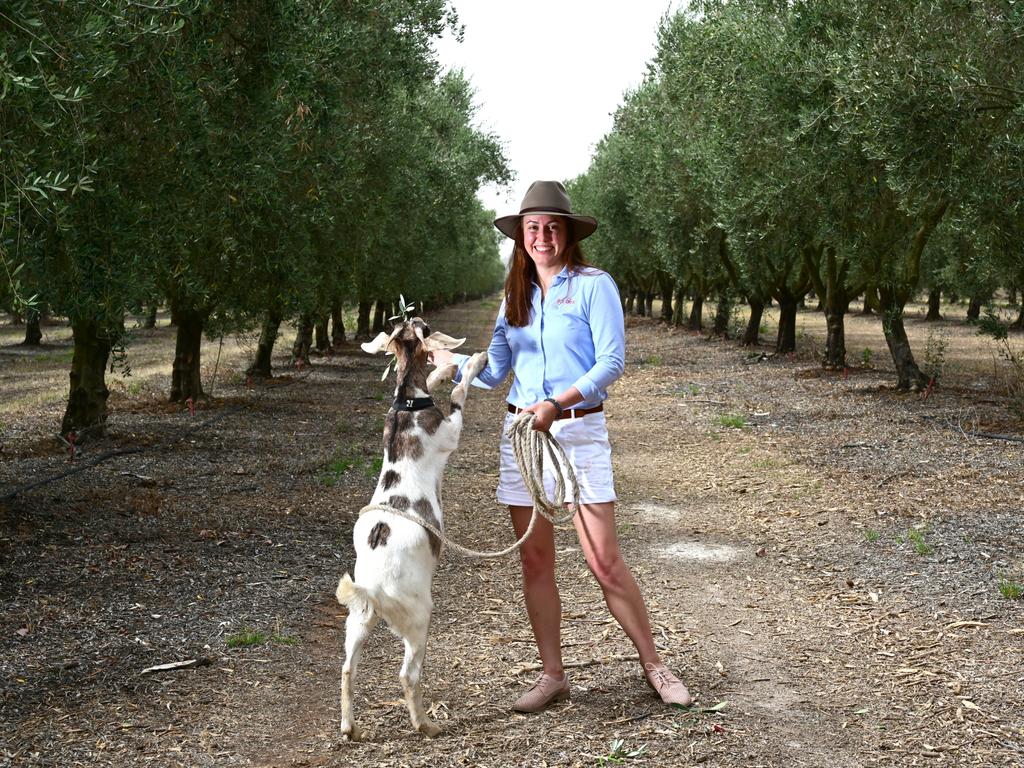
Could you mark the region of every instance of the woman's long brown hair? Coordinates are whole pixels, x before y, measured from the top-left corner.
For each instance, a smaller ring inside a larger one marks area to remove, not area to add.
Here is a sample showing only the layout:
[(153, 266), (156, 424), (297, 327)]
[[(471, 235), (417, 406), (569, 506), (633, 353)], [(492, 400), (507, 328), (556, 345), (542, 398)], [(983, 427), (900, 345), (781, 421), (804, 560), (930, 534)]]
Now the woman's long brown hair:
[[(508, 276), (505, 283), (506, 321), (510, 326), (521, 327), (528, 325), (530, 318), (530, 297), (533, 283), (537, 278), (536, 266), (525, 250), (522, 225), (522, 217), (516, 227), (514, 247)], [(572, 219), (564, 219), (568, 228), (568, 243), (565, 255), (565, 262), (570, 271), (578, 271), (592, 266), (585, 261), (580, 245), (576, 241)]]

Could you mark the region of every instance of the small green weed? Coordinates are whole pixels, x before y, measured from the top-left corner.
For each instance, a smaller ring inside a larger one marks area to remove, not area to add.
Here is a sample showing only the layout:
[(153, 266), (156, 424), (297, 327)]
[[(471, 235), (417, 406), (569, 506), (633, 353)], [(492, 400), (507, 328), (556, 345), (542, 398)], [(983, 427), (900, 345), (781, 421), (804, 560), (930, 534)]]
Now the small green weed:
[(286, 634), (282, 630), (280, 619), (278, 618), (275, 623), (275, 629), (271, 634), (247, 628), (226, 638), (226, 644), (228, 648), (241, 648), (258, 646), (268, 642), (284, 645), (297, 645), (300, 641), (298, 637)]
[(681, 397), (696, 396), (701, 393), (700, 387), (694, 383), (690, 383), (679, 387), (678, 393)]
[(379, 476), (382, 468), (383, 458), (379, 456), (375, 457), (369, 462), (364, 465), (364, 472), (367, 478), (372, 480)]
[(630, 749), (626, 747), (623, 739), (617, 738), (610, 742), (610, 751), (607, 755), (601, 756), (597, 756), (597, 765), (604, 765), (612, 763), (619, 764), (623, 763), (627, 760), (641, 757), (647, 748), (646, 744), (642, 745), (636, 749)]
[(1006, 381), (1007, 393), (1010, 399), (1009, 408), (1016, 416), (1024, 421), (1024, 347), (1010, 343), (1008, 327), (1002, 323), (998, 316), (991, 311), (986, 311), (985, 316), (978, 321), (978, 333), (990, 337), (995, 342), (998, 355), (1009, 364)]
[(928, 544), (925, 539), (923, 531), (911, 527), (907, 532), (907, 538), (913, 545), (916, 551), (919, 555), (924, 556), (931, 554), (934, 550), (932, 546)]
[(872, 363), (873, 353), (871, 349), (867, 347), (865, 347), (860, 354), (862, 367), (867, 368), (872, 368)]
[(241, 632), (231, 635), (226, 638), (226, 644), (228, 648), (236, 648), (251, 647), (261, 645), (267, 641), (267, 636), (263, 633), (258, 631), (245, 629)]
[(1004, 598), (1012, 600), (1019, 600), (1024, 598), (1024, 586), (1020, 583), (1013, 581), (1004, 578), (1000, 580), (999, 587), (999, 592)]
[(129, 382), (127, 386), (127, 390), (128, 394), (135, 396), (139, 395), (142, 390), (142, 384), (138, 380), (134, 380)]
[(740, 414), (722, 414), (717, 418), (716, 423), (721, 426), (724, 427), (740, 429), (744, 428), (747, 424), (746, 418)]
[(355, 459), (349, 456), (337, 456), (328, 463), (325, 467), (319, 478), (322, 484), (328, 487), (333, 487), (337, 483), (341, 476), (351, 468), (355, 463)]
[(924, 364), (922, 371), (932, 383), (938, 382), (944, 368), (947, 343), (945, 336), (929, 330), (926, 342), (926, 346), (924, 354)]
[(777, 459), (769, 457), (763, 457), (765, 458), (760, 458), (753, 461), (753, 467), (760, 469), (776, 469), (785, 466), (785, 463)]
[(869, 529), (864, 532), (865, 540), (870, 543), (874, 543), (880, 540), (881, 534), (877, 530)]
[(662, 364), (662, 358), (657, 355), (649, 355), (641, 360), (641, 365), (657, 366)]

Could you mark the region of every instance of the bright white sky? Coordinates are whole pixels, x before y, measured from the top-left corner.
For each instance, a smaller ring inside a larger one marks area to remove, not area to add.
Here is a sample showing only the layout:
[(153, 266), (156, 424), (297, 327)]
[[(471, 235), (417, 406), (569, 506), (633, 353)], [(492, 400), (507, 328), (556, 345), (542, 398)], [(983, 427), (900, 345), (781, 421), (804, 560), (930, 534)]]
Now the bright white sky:
[(438, 59), (445, 69), (462, 68), (476, 91), (477, 126), (497, 135), (504, 143), (506, 155), (516, 176), (509, 189), (486, 188), (479, 193), (484, 204), (502, 215), (516, 212), (527, 187), (535, 179), (566, 180), (587, 171), (595, 144), (612, 129), (612, 116), (626, 91), (639, 85), (656, 50), (658, 24), (663, 14), (680, 6), (680, 0), (630, 0), (621, 4), (602, 0), (518, 0), (514, 3), (495, 0), (451, 0), (466, 31), (461, 45), (448, 36), (437, 44)]

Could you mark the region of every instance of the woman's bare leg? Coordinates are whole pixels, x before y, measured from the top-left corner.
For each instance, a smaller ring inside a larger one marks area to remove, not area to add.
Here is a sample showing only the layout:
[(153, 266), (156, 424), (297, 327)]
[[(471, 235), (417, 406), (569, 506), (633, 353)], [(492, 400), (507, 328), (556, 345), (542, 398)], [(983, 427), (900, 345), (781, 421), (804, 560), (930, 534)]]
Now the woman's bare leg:
[(583, 504), (579, 513), (573, 519), (587, 563), (600, 585), (610, 611), (636, 647), (641, 665), (651, 663), (660, 664), (661, 660), (656, 650), (648, 614), (642, 595), (636, 582), (622, 558), (615, 528), (614, 502), (596, 504)]
[[(561, 607), (559, 594), (555, 578), (555, 561), (554, 530), (550, 522), (542, 518), (537, 521), (533, 532), (520, 549), (523, 578), (523, 590), (529, 618), (545, 674), (559, 679), (563, 673), (560, 637)], [(532, 507), (509, 506), (510, 513), (517, 540), (527, 531), (532, 512)]]

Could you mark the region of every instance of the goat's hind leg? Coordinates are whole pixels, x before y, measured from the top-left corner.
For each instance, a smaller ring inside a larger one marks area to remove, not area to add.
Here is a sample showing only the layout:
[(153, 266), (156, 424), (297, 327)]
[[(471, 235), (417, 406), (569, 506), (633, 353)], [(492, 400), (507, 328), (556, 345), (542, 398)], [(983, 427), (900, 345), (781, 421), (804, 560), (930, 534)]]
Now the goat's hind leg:
[(412, 723), (417, 730), (429, 737), (435, 737), (441, 732), (441, 728), (427, 716), (422, 700), (421, 681), (422, 666), (425, 656), (428, 628), (425, 624), (422, 628), (417, 628), (412, 631), (411, 636), (404, 637), (405, 652), (400, 677)]
[(380, 619), (374, 613), (359, 611), (350, 613), (346, 620), (345, 641), (346, 656), (342, 670), (341, 703), (341, 733), (343, 738), (358, 741), (361, 737), (361, 732), (353, 722), (353, 685), (359, 659), (366, 640)]

